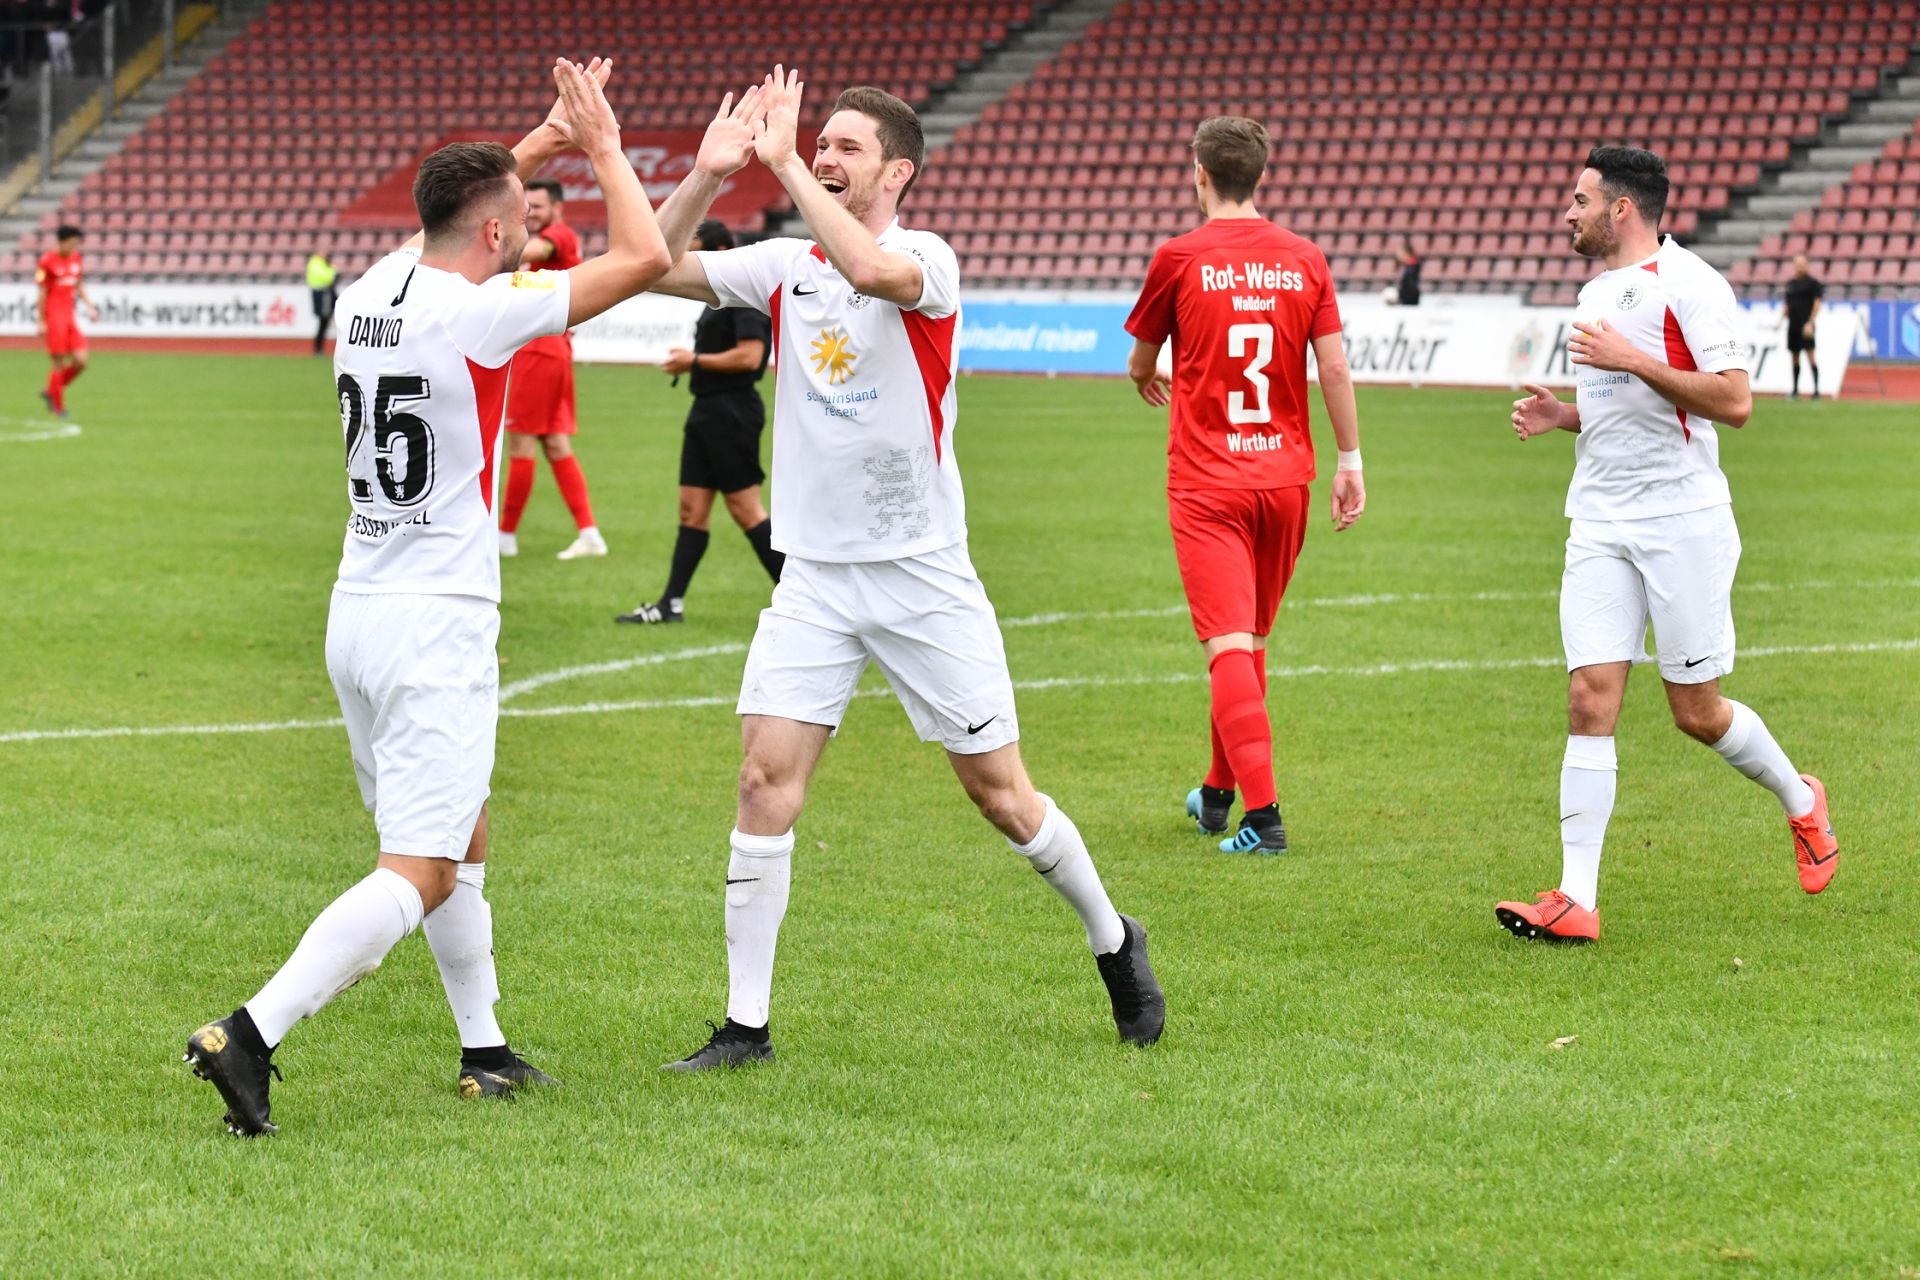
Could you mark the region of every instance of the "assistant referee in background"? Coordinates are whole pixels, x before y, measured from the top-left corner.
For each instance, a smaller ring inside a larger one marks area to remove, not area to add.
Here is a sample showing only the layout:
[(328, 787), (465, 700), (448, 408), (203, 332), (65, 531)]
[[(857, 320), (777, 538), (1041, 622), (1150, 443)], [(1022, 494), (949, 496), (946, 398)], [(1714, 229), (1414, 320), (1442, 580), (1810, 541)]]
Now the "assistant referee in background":
[[(772, 327), (766, 316), (749, 308), (707, 309), (696, 326), (693, 350), (673, 348), (661, 367), (677, 380), (685, 372), (694, 401), (685, 425), (680, 467), (679, 526), (667, 584), (655, 601), (644, 603), (615, 621), (644, 624), (683, 622), (683, 600), (710, 541), (709, 524), (715, 493), (723, 495), (727, 510), (746, 536), (770, 577), (778, 583), (785, 556), (771, 546), (771, 523), (761, 495), (760, 439), (765, 426), (765, 407), (757, 386), (768, 360)], [(696, 229), (689, 249), (709, 252), (733, 248), (736, 240), (724, 223), (709, 218)]]

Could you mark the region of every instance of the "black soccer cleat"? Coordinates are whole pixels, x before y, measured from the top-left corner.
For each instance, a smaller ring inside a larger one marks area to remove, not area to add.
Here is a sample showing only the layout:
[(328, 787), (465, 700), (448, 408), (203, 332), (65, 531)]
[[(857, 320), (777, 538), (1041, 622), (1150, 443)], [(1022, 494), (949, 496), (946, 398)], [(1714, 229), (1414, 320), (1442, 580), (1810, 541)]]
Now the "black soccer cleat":
[(1099, 971), (1111, 998), (1115, 1023), (1122, 1039), (1142, 1046), (1154, 1044), (1161, 1036), (1165, 1021), (1165, 999), (1148, 960), (1146, 932), (1137, 920), (1123, 914), (1119, 916), (1125, 930), (1125, 940), (1116, 952), (1095, 956)]
[(525, 1087), (559, 1086), (560, 1082), (508, 1051), (510, 1061), (485, 1065), (463, 1063), (458, 1078), (458, 1092), (461, 1099), (468, 1100), (489, 1097), (510, 1097)]
[(616, 615), (615, 621), (620, 623), (647, 624), (684, 623), (684, 608), (669, 601), (664, 601), (642, 603), (629, 613)]
[(278, 1067), (269, 1060), (250, 1051), (238, 1043), (231, 1016), (198, 1028), (188, 1039), (184, 1060), (191, 1063), (195, 1075), (214, 1084), (229, 1108), (223, 1119), (232, 1135), (249, 1138), (279, 1131), (270, 1121), (269, 1078), (281, 1078)]
[(1287, 837), (1280, 812), (1276, 804), (1245, 812), (1240, 829), (1218, 847), (1224, 852), (1240, 854), (1277, 855), (1288, 852)]
[(737, 1067), (747, 1063), (774, 1060), (775, 1054), (766, 1028), (751, 1028), (735, 1022), (729, 1017), (723, 1025), (708, 1024), (713, 1033), (706, 1045), (684, 1059), (663, 1065), (661, 1070), (689, 1072), (708, 1070), (723, 1067)]
[(1213, 836), (1224, 835), (1227, 830), (1235, 794), (1234, 790), (1214, 788), (1203, 784), (1189, 792), (1186, 801), (1186, 815), (1195, 820), (1199, 834)]

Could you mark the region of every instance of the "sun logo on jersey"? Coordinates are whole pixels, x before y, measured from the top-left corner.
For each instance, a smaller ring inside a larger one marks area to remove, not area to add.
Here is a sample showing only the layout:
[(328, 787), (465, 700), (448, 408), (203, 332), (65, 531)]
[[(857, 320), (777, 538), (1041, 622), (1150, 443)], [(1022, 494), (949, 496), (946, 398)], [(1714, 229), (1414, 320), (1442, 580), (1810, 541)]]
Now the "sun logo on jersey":
[(851, 378), (858, 356), (849, 349), (849, 337), (842, 329), (821, 330), (820, 337), (812, 343), (812, 357), (815, 374), (825, 374), (830, 385), (838, 386)]

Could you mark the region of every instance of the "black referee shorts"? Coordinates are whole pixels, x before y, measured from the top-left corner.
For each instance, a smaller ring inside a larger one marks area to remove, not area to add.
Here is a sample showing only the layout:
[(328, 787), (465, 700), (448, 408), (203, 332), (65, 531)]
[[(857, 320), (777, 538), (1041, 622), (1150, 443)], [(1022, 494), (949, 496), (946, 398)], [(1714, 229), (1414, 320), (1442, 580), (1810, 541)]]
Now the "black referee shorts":
[(765, 421), (765, 406), (757, 393), (750, 390), (744, 393), (696, 397), (685, 426), (680, 468), (680, 485), (731, 493), (761, 485), (766, 476), (760, 464), (760, 440)]
[(1805, 321), (1796, 324), (1789, 321), (1787, 328), (1787, 349), (1791, 352), (1813, 352), (1815, 345), (1814, 340), (1804, 334)]

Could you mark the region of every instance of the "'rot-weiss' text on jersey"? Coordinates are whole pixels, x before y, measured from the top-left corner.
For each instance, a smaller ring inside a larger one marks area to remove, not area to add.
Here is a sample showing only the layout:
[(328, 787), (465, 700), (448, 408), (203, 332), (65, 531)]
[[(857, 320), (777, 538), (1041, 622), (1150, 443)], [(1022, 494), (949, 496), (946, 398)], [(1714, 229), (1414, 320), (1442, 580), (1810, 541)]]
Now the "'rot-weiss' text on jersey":
[(74, 310), (76, 293), (82, 282), (83, 269), (81, 252), (66, 255), (50, 250), (39, 259), (36, 274), (36, 282), (45, 287), (45, 318), (53, 316), (71, 316)]
[(493, 514), (494, 470), (512, 355), (532, 338), (566, 330), (570, 280), (564, 272), (500, 274), (477, 286), (460, 275), (422, 265), (414, 253), (400, 251), (381, 260), (342, 294), (337, 305), (336, 389), (343, 423), (350, 507), (337, 587), (348, 592), (454, 594), (499, 600), (498, 536)]
[[(1638, 519), (1678, 514), (1730, 503), (1730, 488), (1720, 465), (1715, 426), (1674, 406), (1645, 382), (1628, 374), (1576, 366), (1581, 429), (1576, 441), (1576, 466), (1565, 509), (1568, 517), (1598, 520)], [(1748, 327), (1729, 282), (1701, 258), (1667, 238), (1651, 259), (1600, 274), (1580, 290), (1576, 321), (1599, 322), (1627, 337), (1638, 349), (1676, 369), (1715, 372), (1750, 369)]]
[(697, 255), (722, 306), (748, 307), (770, 315), (774, 335), (776, 379), (773, 452), (774, 545), (785, 553), (820, 562), (873, 562), (919, 555), (965, 541), (964, 494), (952, 443), (956, 414), (954, 376), (960, 315), (958, 261), (946, 242), (929, 232), (904, 229), (895, 221), (877, 238), (883, 250), (913, 256), (923, 272), (923, 293), (911, 308), (857, 293), (811, 241), (782, 238), (731, 250)]
[(1173, 339), (1173, 362), (1168, 484), (1170, 489), (1265, 489), (1305, 484), (1315, 476), (1308, 410), (1307, 355), (1311, 340), (1343, 329), (1325, 255), (1310, 241), (1259, 218), (1216, 219), (1160, 246), (1126, 327), (1136, 339), (1154, 345)]

